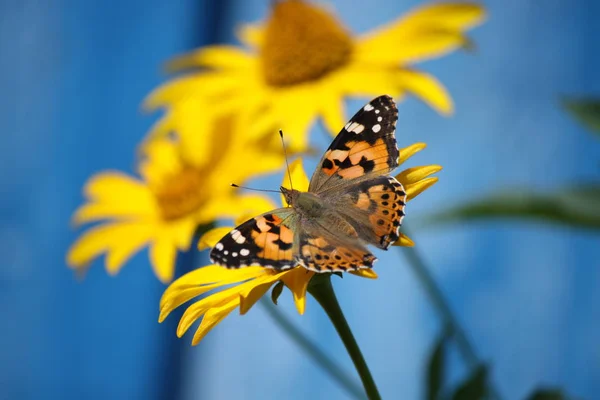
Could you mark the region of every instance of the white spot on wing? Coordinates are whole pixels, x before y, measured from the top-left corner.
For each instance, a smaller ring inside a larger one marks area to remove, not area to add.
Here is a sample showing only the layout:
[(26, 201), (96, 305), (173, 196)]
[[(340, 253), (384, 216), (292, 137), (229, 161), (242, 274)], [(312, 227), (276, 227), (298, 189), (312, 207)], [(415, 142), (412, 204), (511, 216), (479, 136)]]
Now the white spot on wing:
[(382, 121), (382, 117), (380, 115), (377, 119), (378, 122), (381, 122)]
[(224, 246), (223, 245), (223, 244), (219, 242), (220, 243), (217, 243), (215, 247), (218, 251), (222, 251)]
[(356, 122), (353, 122), (348, 125), (347, 126), (346, 130), (350, 132), (354, 132), (355, 134), (359, 134), (364, 131), (365, 126)]
[(246, 239), (244, 236), (242, 236), (241, 232), (235, 229), (234, 229), (231, 234), (231, 237), (237, 242), (235, 243), (241, 244), (245, 243)]
[(380, 131), (381, 127), (379, 124), (377, 124), (372, 127), (372, 131), (376, 133)]
[(250, 251), (247, 249), (241, 249), (240, 251), (240, 255), (245, 256), (249, 255)]
[(374, 109), (374, 107), (370, 104), (368, 104), (364, 106), (364, 111), (370, 111)]
[(375, 111), (376, 114), (379, 114), (380, 112), (379, 108), (378, 110), (377, 108)]
[(232, 257), (237, 257), (238, 255), (238, 253), (236, 252), (232, 252), (231, 256), (232, 254)]

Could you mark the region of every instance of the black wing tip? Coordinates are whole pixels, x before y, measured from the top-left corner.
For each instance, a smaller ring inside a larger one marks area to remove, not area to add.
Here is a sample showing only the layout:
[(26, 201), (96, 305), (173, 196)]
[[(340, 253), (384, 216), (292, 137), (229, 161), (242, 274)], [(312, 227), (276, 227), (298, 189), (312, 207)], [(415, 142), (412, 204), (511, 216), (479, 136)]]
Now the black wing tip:
[[(382, 95), (375, 98), (365, 105), (359, 112), (366, 112), (368, 113), (373, 110), (377, 113), (381, 112), (384, 120), (383, 124), (384, 123), (388, 123), (392, 125), (395, 131), (395, 128), (398, 116), (398, 109), (396, 103), (392, 97), (388, 95)], [(376, 121), (380, 122), (381, 118)]]
[(392, 96), (385, 94), (380, 96), (379, 96), (370, 101), (369, 104), (384, 104), (384, 105), (388, 104), (393, 107), (396, 108), (396, 103)]

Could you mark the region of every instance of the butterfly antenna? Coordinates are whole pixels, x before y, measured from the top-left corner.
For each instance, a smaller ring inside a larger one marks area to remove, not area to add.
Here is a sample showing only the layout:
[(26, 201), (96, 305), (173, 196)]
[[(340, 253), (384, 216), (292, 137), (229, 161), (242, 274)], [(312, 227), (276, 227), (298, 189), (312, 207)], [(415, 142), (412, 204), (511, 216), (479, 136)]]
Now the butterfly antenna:
[(288, 160), (285, 143), (283, 137), (283, 132), (280, 128), (279, 132), (282, 144), (287, 170), (290, 183), (290, 187), (292, 191), (293, 189), (293, 187), (291, 173), (289, 165)]
[(280, 191), (272, 190), (260, 189), (252, 188), (244, 186), (241, 186), (234, 183), (231, 183), (230, 185), (235, 188), (240, 188), (255, 191), (265, 192), (280, 193)]

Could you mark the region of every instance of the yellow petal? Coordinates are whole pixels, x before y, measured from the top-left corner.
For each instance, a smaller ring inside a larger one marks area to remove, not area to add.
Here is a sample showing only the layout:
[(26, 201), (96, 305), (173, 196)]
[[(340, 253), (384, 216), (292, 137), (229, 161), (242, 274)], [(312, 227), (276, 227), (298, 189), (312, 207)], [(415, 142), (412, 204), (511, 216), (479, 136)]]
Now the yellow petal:
[[(163, 120), (170, 117), (170, 126), (169, 133), (176, 134), (177, 140), (172, 147), (177, 150), (176, 155), (185, 161), (186, 164), (194, 166), (202, 166), (211, 161), (211, 156), (214, 158), (215, 145), (221, 150), (221, 145), (224, 141), (225, 132), (218, 132), (217, 125), (218, 121), (215, 115), (210, 112), (211, 108), (207, 106), (207, 102), (203, 99), (199, 99), (197, 95), (188, 95), (185, 98), (173, 105), (168, 115), (163, 116)], [(198, 110), (202, 110), (202, 118), (198, 117)]]
[(415, 182), (419, 181), (429, 176), (442, 170), (442, 167), (438, 165), (429, 165), (427, 166), (420, 166), (406, 169), (396, 176), (396, 179), (404, 186), (408, 185)]
[(428, 74), (411, 70), (398, 70), (396, 78), (398, 83), (402, 89), (412, 93), (443, 115), (450, 115), (453, 111), (453, 105), (452, 100), (446, 89), (432, 76)]
[(197, 97), (203, 93), (202, 89), (206, 80), (203, 75), (195, 74), (172, 79), (166, 83), (156, 88), (144, 99), (142, 107), (147, 111), (167, 106), (187, 97), (190, 93), (194, 93)]
[[(271, 99), (266, 99), (259, 93), (249, 98), (244, 105), (244, 109), (239, 114), (238, 120), (239, 122), (237, 130), (243, 131), (245, 136), (250, 140), (254, 140), (266, 138), (276, 135), (279, 129), (283, 129), (278, 116), (273, 112), (269, 111), (269, 106), (264, 103)], [(290, 140), (287, 139), (288, 134), (287, 130), (284, 130), (284, 136), (286, 143)], [(251, 99), (254, 99), (255, 105)]]
[(484, 7), (476, 3), (455, 2), (431, 4), (419, 7), (403, 18), (406, 29), (410, 26), (435, 25), (440, 25), (448, 28), (463, 29), (468, 29), (481, 23), (485, 19), (486, 13)]
[(392, 245), (395, 246), (414, 247), (414, 242), (409, 237), (402, 233), (400, 233), (400, 236), (399, 239)]
[[(209, 100), (210, 108), (217, 116), (231, 116), (233, 113), (237, 117), (244, 115), (246, 104), (266, 98), (266, 91), (264, 87), (252, 82), (260, 79), (259, 70), (251, 66), (247, 71), (237, 71), (233, 72), (221, 71), (203, 74), (204, 81), (202, 87), (202, 91), (198, 94)], [(196, 118), (197, 116), (191, 115), (187, 117), (192, 117)], [(181, 117), (184, 122), (186, 117)], [(196, 91), (192, 94), (196, 97)]]
[(177, 329), (177, 336), (179, 337), (183, 336), (193, 323), (205, 314), (209, 310), (212, 308), (217, 308), (234, 301), (236, 306), (239, 305), (239, 285), (225, 290), (212, 294), (194, 303), (187, 308), (179, 322)]
[(218, 241), (222, 239), (226, 235), (234, 228), (230, 227), (219, 227), (210, 230), (200, 237), (198, 244), (198, 250), (203, 250), (214, 247)]
[[(437, 27), (424, 27), (414, 31), (408, 32), (401, 37), (394, 38), (392, 37), (379, 38), (377, 44), (369, 47), (361, 43), (357, 57), (365, 63), (375, 63), (386, 66), (407, 66), (425, 60), (442, 56), (457, 48), (468, 47), (471, 42), (464, 34), (458, 31), (435, 26)], [(395, 51), (390, 51), (390, 46), (394, 46)]]
[[(358, 96), (370, 99), (379, 96), (383, 93), (387, 94), (394, 98), (398, 101), (401, 93), (396, 84), (395, 75), (397, 69), (381, 68), (378, 66), (358, 64), (354, 63), (334, 74), (336, 82), (331, 84), (331, 86), (339, 86), (340, 95), (351, 96)], [(341, 126), (337, 128), (339, 131), (345, 122)], [(373, 72), (376, 68), (376, 73)]]
[(407, 15), (358, 39), (356, 47), (356, 57), (364, 62), (389, 65), (405, 65), (426, 59), (440, 56), (467, 44), (468, 40), (463, 32), (483, 20), (484, 12), (483, 8), (477, 4), (455, 3), (446, 4), (435, 4), (419, 8)]
[(162, 184), (164, 180), (178, 174), (183, 169), (183, 164), (177, 144), (169, 138), (158, 138), (147, 143), (143, 148), (143, 154), (144, 158), (139, 162), (138, 168), (139, 172), (150, 185), (158, 185)]
[(261, 267), (250, 267), (238, 269), (229, 269), (215, 265), (210, 265), (185, 274), (170, 285), (161, 297), (159, 322), (161, 322), (177, 307), (195, 297), (219, 287), (252, 279), (259, 277), (265, 274), (265, 269)]
[[(203, 220), (209, 221), (221, 218), (234, 218), (240, 215), (250, 215), (255, 216), (274, 209), (273, 202), (268, 198), (262, 195), (243, 195), (239, 196), (222, 196), (218, 198), (212, 198), (210, 203), (204, 205), (201, 211)], [(241, 190), (232, 188), (232, 190)]]
[(78, 238), (76, 242), (70, 248), (67, 255), (67, 263), (70, 267), (77, 268), (85, 267), (89, 262), (102, 253), (107, 252), (122, 246), (128, 247), (130, 244), (130, 237), (135, 238), (136, 243), (140, 237), (154, 232), (152, 225), (136, 222), (117, 222), (115, 223), (109, 223), (97, 226), (88, 230)]
[[(224, 169), (233, 183), (241, 184), (249, 178), (256, 178), (258, 174), (270, 173), (281, 170), (285, 162), (284, 153), (279, 135), (274, 127), (270, 130), (268, 135), (260, 138), (250, 139), (245, 136), (247, 131), (243, 126), (236, 124), (235, 132), (239, 132), (240, 136), (244, 135), (244, 141), (239, 137), (235, 137), (230, 144), (226, 153), (221, 159)], [(222, 177), (218, 177), (219, 181), (218, 183), (222, 185), (223, 181)], [(242, 164), (246, 168), (239, 168)], [(248, 123), (252, 125), (254, 122)]]
[(318, 103), (313, 100), (314, 92), (315, 88), (311, 85), (302, 85), (276, 92), (271, 100), (272, 107), (271, 111), (278, 117), (278, 121), (288, 144), (288, 148), (290, 152), (304, 152), (308, 146), (309, 131), (310, 127), (318, 115)]
[(251, 279), (264, 275), (266, 272), (265, 268), (256, 266), (237, 269), (228, 269), (224, 267), (216, 265), (209, 265), (190, 272), (184, 275), (171, 284), (165, 293), (165, 295), (172, 290), (179, 290), (177, 288), (201, 285), (206, 286), (215, 284), (224, 285)]
[(173, 59), (167, 63), (166, 70), (172, 72), (190, 68), (205, 67), (219, 69), (231, 69), (244, 68), (251, 60), (251, 56), (240, 48), (235, 46), (218, 45), (206, 46), (197, 51), (180, 56)]
[(72, 223), (77, 226), (82, 224), (106, 219), (127, 220), (138, 219), (144, 221), (158, 220), (159, 216), (157, 207), (153, 199), (148, 201), (145, 205), (143, 201), (138, 202), (136, 198), (124, 197), (121, 202), (101, 203), (88, 203), (83, 205), (77, 209), (72, 218)]
[(418, 152), (426, 148), (427, 145), (424, 143), (416, 143), (407, 147), (400, 149), (399, 153), (400, 153), (398, 164), (401, 165), (404, 163), (411, 157)]
[(161, 227), (163, 233), (179, 250), (184, 251), (189, 250), (196, 229), (199, 224), (193, 217), (184, 217), (177, 220), (162, 224)]
[(149, 252), (150, 262), (156, 275), (161, 282), (168, 283), (172, 278), (174, 274), (175, 264), (177, 256), (177, 249), (175, 244), (163, 237), (156, 239), (151, 246)]
[(92, 176), (87, 182), (84, 187), (84, 194), (89, 198), (98, 201), (110, 201), (114, 199), (121, 200), (122, 198), (137, 197), (142, 193), (147, 194), (147, 188), (143, 182), (118, 171), (107, 171)]
[[(290, 174), (285, 172), (281, 187), (282, 186), (289, 189), (292, 188), (296, 190), (303, 191), (307, 191), (309, 184), (309, 180), (303, 167), (302, 160), (303, 159), (299, 158), (290, 163)], [(285, 199), (283, 195), (281, 195), (282, 204), (286, 205)], [(292, 182), (290, 182), (290, 176), (291, 174), (291, 178)]]
[(237, 36), (240, 41), (244, 44), (250, 47), (257, 49), (261, 47), (263, 42), (264, 34), (265, 29), (263, 24), (245, 24), (236, 30)]
[(240, 314), (243, 315), (266, 293), (273, 284), (276, 281), (287, 272), (277, 273), (272, 272), (269, 274), (258, 278), (253, 281), (254, 286), (248, 286), (245, 290), (240, 292)]
[(329, 87), (320, 91), (318, 95), (319, 98), (314, 100), (319, 102), (320, 106), (320, 110), (325, 126), (330, 133), (330, 134), (335, 135), (341, 130), (345, 123), (343, 98), (341, 94), (337, 91), (335, 87)]
[(280, 278), (290, 290), (292, 293), (295, 305), (299, 314), (303, 315), (305, 311), (307, 286), (311, 279), (315, 273), (302, 267), (297, 267), (292, 269)]
[(149, 130), (143, 142), (139, 146), (139, 151), (142, 155), (145, 151), (145, 145), (150, 142), (154, 139), (161, 139), (167, 136), (172, 130), (171, 118), (169, 117), (170, 112), (166, 112), (165, 115), (154, 123)]
[(168, 296), (163, 295), (161, 299), (158, 322), (162, 323), (174, 309), (194, 298), (209, 290), (219, 286), (220, 285), (211, 285), (211, 288), (207, 288), (199, 286), (192, 286), (185, 288), (184, 287), (178, 288), (178, 292), (171, 291)]
[(430, 177), (414, 183), (405, 186), (407, 197), (407, 201), (411, 200), (430, 187), (438, 181), (438, 177)]
[[(394, 39), (391, 38), (381, 39), (377, 45), (370, 48), (362, 47), (361, 59), (366, 60), (371, 63), (377, 62), (379, 65), (396, 66), (407, 66), (412, 65), (418, 62), (440, 57), (450, 52), (459, 48), (469, 48), (472, 44), (468, 37), (459, 31), (437, 26), (432, 27), (423, 27), (406, 34), (400, 38)], [(383, 50), (387, 46), (394, 46), (398, 51)]]
[(350, 271), (351, 274), (365, 278), (372, 279), (377, 279), (378, 275), (375, 273), (373, 269), (369, 268), (365, 268), (354, 271)]
[[(231, 310), (239, 305), (240, 301), (240, 293), (244, 293), (256, 285), (255, 280), (250, 281), (210, 295), (193, 304), (186, 309), (179, 323), (177, 330), (177, 334), (180, 338), (197, 319), (206, 313), (205, 318), (209, 317), (205, 324), (211, 327), (215, 324), (210, 324), (211, 316), (226, 307), (228, 310), (223, 317), (228, 314)], [(193, 344), (197, 343), (196, 338)], [(222, 318), (217, 320), (218, 323)]]
[(192, 345), (197, 345), (206, 335), (210, 330), (220, 322), (228, 315), (238, 306), (239, 302), (239, 297), (237, 300), (232, 298), (229, 302), (219, 307), (213, 308), (206, 312), (203, 319), (194, 336), (192, 341)]
[(122, 240), (119, 244), (112, 247), (106, 254), (105, 263), (107, 271), (110, 275), (116, 275), (127, 260), (135, 253), (145, 246), (151, 238), (154, 232), (151, 230), (144, 227), (136, 230), (131, 230), (128, 234), (126, 240)]

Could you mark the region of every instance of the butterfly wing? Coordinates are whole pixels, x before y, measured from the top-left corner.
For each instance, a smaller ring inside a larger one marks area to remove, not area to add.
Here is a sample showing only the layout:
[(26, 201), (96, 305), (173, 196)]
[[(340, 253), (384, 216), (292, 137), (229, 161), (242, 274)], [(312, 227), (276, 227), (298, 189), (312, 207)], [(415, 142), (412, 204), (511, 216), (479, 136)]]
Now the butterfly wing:
[(353, 116), (333, 141), (325, 153), (312, 177), (308, 192), (321, 193), (334, 190), (353, 181), (386, 174), (397, 167), (399, 153), (394, 135), (398, 112), (395, 103), (391, 97), (385, 95), (376, 98), (367, 104)]
[(371, 267), (376, 259), (364, 246), (364, 241), (385, 249), (398, 238), (398, 230), (403, 214), (405, 195), (401, 185), (393, 178), (385, 175), (398, 166), (399, 153), (394, 135), (398, 109), (390, 96), (380, 96), (369, 103), (353, 116), (328, 148), (311, 180), (308, 191), (318, 194), (330, 207), (328, 213), (317, 220), (304, 219), (299, 223), (299, 216), (293, 207), (275, 210), (247, 221), (222, 238), (211, 251), (210, 258), (215, 263), (230, 268), (255, 265), (281, 270), (292, 268), (297, 263), (315, 272), (349, 271)]
[(258, 216), (243, 223), (222, 238), (213, 248), (210, 253), (210, 258), (213, 263), (230, 268), (237, 268), (249, 266), (261, 266), (278, 270), (285, 270), (295, 266), (294, 255), (297, 250), (294, 248), (295, 240), (295, 227), (297, 223), (297, 215), (292, 208), (281, 208)]
[(334, 272), (345, 272), (357, 270), (363, 268), (371, 268), (376, 260), (376, 257), (367, 250), (359, 239), (355, 238), (342, 236), (336, 231), (330, 231), (327, 227), (320, 225), (314, 221), (303, 221), (298, 236), (298, 245), (297, 263), (309, 270), (319, 273)]
[(382, 249), (386, 249), (399, 239), (401, 223), (403, 218), (406, 199), (406, 194), (401, 184), (393, 177), (384, 175), (356, 183), (351, 186), (344, 188), (344, 192), (339, 193), (329, 199), (331, 206), (353, 226), (357, 233), (359, 238)]

